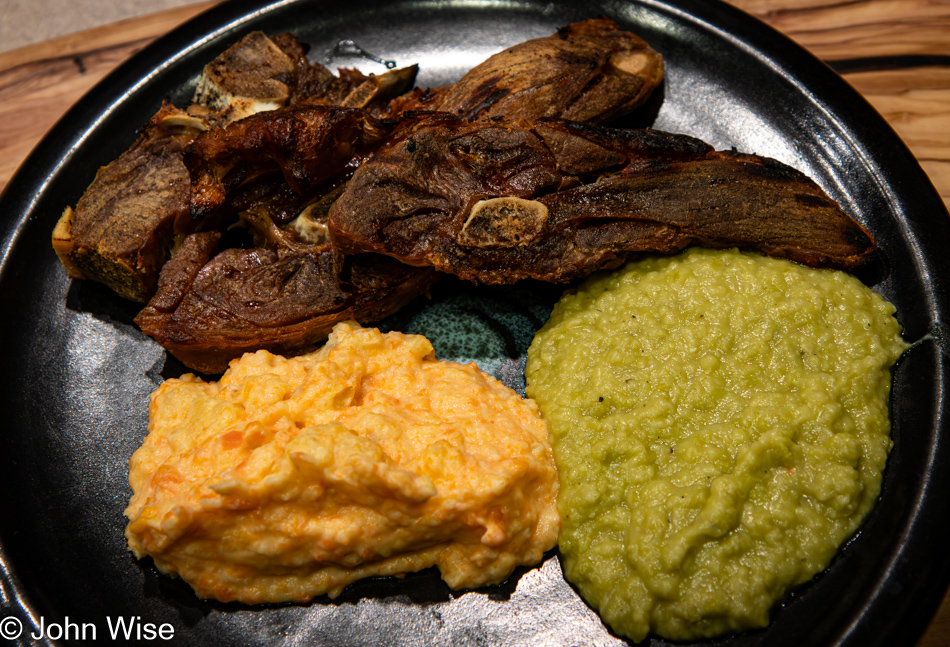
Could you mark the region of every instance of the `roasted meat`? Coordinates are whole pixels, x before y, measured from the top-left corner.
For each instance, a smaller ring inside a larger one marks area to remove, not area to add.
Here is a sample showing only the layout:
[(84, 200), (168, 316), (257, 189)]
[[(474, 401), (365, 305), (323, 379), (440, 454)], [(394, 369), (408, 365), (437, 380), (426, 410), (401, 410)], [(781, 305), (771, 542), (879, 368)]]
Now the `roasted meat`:
[[(298, 195), (277, 183), (278, 188), (260, 186), (261, 193), (249, 197), (238, 217), (254, 246), (219, 249), (222, 235), (217, 232), (198, 233), (186, 238), (162, 270), (158, 291), (134, 321), (190, 369), (210, 374), (223, 372), (231, 360), (261, 348), (283, 355), (292, 355), (313, 350), (313, 345), (324, 340), (336, 323), (350, 319), (368, 323), (389, 315), (433, 286), (439, 274), (432, 269), (407, 266), (383, 255), (362, 254), (345, 257), (330, 244), (326, 228), (329, 205), (340, 191), (305, 204)], [(293, 220), (280, 224), (274, 220), (288, 213), (298, 214)]]
[(228, 123), (262, 111), (271, 110), (287, 104), (298, 83), (298, 77), (304, 76), (307, 71), (305, 53), (297, 40), (291, 37), (284, 41), (284, 48), (262, 32), (257, 31), (247, 35), (205, 66), (198, 82), (193, 102), (206, 107), (215, 113), (220, 123)]
[[(290, 104), (297, 105), (328, 105), (357, 108), (366, 108), (374, 115), (382, 115), (389, 112), (389, 101), (409, 90), (413, 85), (418, 69), (417, 64), (403, 68), (396, 69), (378, 75), (372, 74), (367, 76), (355, 69), (339, 69), (339, 76), (332, 76), (328, 86), (321, 85), (301, 86), (296, 96), (292, 97)], [(322, 66), (312, 63), (310, 77), (316, 76), (312, 71)]]
[[(183, 161), (183, 151), (201, 132), (214, 131), (238, 119), (293, 103), (339, 103), (363, 108), (382, 105), (413, 82), (416, 67), (397, 70), (376, 77), (345, 70), (337, 78), (324, 67), (306, 60), (306, 50), (295, 37), (286, 33), (273, 38), (253, 31), (206, 65), (199, 80), (193, 104), (182, 110), (167, 103), (147, 123), (131, 148), (100, 170), (74, 209), (67, 207), (53, 233), (52, 244), (71, 278), (101, 281), (126, 299), (145, 303), (155, 293), (159, 273), (178, 235), (219, 227), (222, 223), (213, 219), (198, 221), (191, 219), (190, 177)], [(344, 140), (338, 148), (347, 149), (352, 143)]]
[(160, 286), (154, 297), (134, 320), (140, 327), (189, 368), (212, 375), (225, 371), (230, 360), (259, 349), (266, 349), (277, 354), (292, 355), (313, 350), (313, 345), (324, 340), (336, 323), (351, 319), (369, 322), (384, 318), (427, 290), (438, 277), (432, 269), (408, 267), (384, 256), (362, 255), (345, 258), (329, 244), (274, 251), (264, 248), (218, 250), (219, 233), (209, 232), (188, 236), (161, 272)]
[(184, 148), (202, 132), (236, 118), (278, 105), (290, 96), (293, 84), (289, 72), (298, 68), (303, 55), (298, 41), (291, 36), (281, 38), (286, 51), (258, 31), (245, 37), (205, 67), (193, 104), (183, 111), (167, 102), (145, 125), (135, 143), (114, 161), (101, 169), (74, 208), (67, 207), (53, 233), (52, 244), (71, 278), (96, 280), (105, 284), (125, 298), (145, 304), (157, 289), (159, 271), (167, 259), (176, 236), (219, 224), (212, 221), (196, 223), (190, 215), (190, 178), (182, 157)]
[[(329, 82), (311, 84), (320, 88), (320, 100), (301, 96), (293, 104), (334, 105), (333, 111), (296, 105), (263, 114), (202, 135), (185, 153), (193, 184), (192, 213), (199, 219), (226, 205), (229, 197), (265, 173), (281, 173), (296, 192), (309, 192), (335, 169), (339, 179), (352, 170), (398, 125), (420, 110), (447, 112), (469, 119), (490, 120), (504, 117), (509, 122), (532, 123), (543, 117), (564, 117), (576, 120), (602, 122), (623, 116), (642, 103), (663, 79), (662, 58), (639, 37), (619, 29), (612, 20), (598, 19), (572, 24), (553, 35), (519, 44), (489, 58), (454, 84), (432, 91), (421, 91), (390, 101), (387, 121), (374, 118), (372, 109), (364, 113), (340, 108), (362, 107), (362, 94), (387, 96), (406, 88), (400, 77), (372, 77), (347, 94)], [(392, 84), (394, 88), (384, 93), (378, 88)], [(340, 83), (351, 76), (341, 72)]]
[(342, 69), (338, 77), (324, 66), (307, 58), (307, 48), (292, 34), (282, 34), (270, 37), (258, 30), (245, 36), (205, 66), (199, 79), (193, 102), (209, 109), (215, 115), (215, 125), (221, 126), (255, 114), (293, 104), (330, 105), (384, 110), (391, 99), (411, 88), (418, 70), (415, 65), (378, 75), (365, 75), (357, 70)]
[(191, 186), (190, 207), (192, 215), (199, 219), (206, 217), (225, 205), (229, 196), (266, 176), (281, 176), (291, 190), (301, 195), (310, 193), (325, 185), (328, 192), (335, 183), (342, 181), (392, 130), (393, 122), (376, 119), (363, 109), (331, 106), (295, 105), (255, 115), (221, 128), (208, 131), (195, 139), (184, 152), (184, 162), (190, 172)]
[(618, 130), (559, 120), (542, 121), (530, 129), (500, 122), (476, 123), (436, 114), (380, 148), (376, 155), (359, 167), (330, 211), (328, 225), (331, 239), (344, 253), (369, 252), (387, 254), (406, 264), (431, 267), (482, 283), (510, 283), (526, 277), (555, 282), (567, 281), (622, 262), (639, 252), (674, 252), (694, 243), (718, 248), (741, 247), (819, 267), (856, 268), (876, 249), (874, 239), (804, 174), (774, 160), (732, 151), (717, 151), (697, 139), (650, 130)]
[(643, 103), (663, 80), (663, 58), (638, 36), (622, 30), (612, 20), (601, 18), (574, 23), (549, 36), (526, 41), (494, 55), (468, 72), (457, 83), (431, 90), (419, 90), (393, 101), (391, 112), (397, 113), (412, 109), (447, 112), (469, 119), (483, 120), (503, 117), (510, 122), (531, 124), (541, 118), (560, 118), (603, 124), (625, 115)]
[[(674, 252), (690, 244), (753, 249), (812, 265), (855, 269), (875, 250), (874, 240), (808, 178), (775, 160), (714, 149), (697, 139), (648, 130), (617, 130), (602, 126), (631, 112), (663, 81), (662, 58), (644, 42), (605, 18), (574, 23), (553, 35), (523, 43), (491, 57), (454, 84), (394, 98), (414, 81), (415, 66), (375, 76), (345, 69), (337, 76), (307, 59), (305, 47), (292, 35), (249, 34), (205, 67), (192, 106), (183, 111), (167, 105), (148, 123), (134, 147), (101, 171), (74, 210), (67, 209), (54, 233), (54, 246), (72, 277), (102, 280), (126, 298), (149, 302), (135, 321), (191, 369), (220, 373), (232, 359), (261, 347), (284, 355), (307, 351), (343, 319), (373, 322), (429, 289), (441, 270), (482, 283), (510, 283), (527, 277), (560, 283), (618, 264), (641, 252)], [(234, 231), (239, 223), (248, 234), (236, 244)]]
[(197, 226), (190, 217), (190, 193), (188, 172), (182, 161), (182, 151), (207, 124), (167, 103), (147, 124), (133, 146), (114, 161), (101, 169), (74, 209), (67, 207), (53, 233), (53, 247), (72, 278), (96, 280), (107, 285), (121, 296), (134, 301), (146, 302), (156, 289), (159, 272), (167, 257), (174, 235), (194, 231)]

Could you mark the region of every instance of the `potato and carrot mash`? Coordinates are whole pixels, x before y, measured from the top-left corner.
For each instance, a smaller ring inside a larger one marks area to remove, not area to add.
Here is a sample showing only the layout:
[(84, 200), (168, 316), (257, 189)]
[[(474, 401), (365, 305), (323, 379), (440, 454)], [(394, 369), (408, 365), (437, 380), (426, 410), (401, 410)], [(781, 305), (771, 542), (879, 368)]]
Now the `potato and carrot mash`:
[(435, 565), (452, 588), (467, 588), (502, 582), (516, 566), (537, 563), (556, 542), (559, 523), (556, 507), (557, 482), (546, 426), (535, 405), (472, 366), (434, 360), (432, 345), (422, 336), (390, 333), (341, 322), (323, 350), (287, 360), (262, 350), (235, 361), (218, 382), (208, 383), (190, 375), (165, 381), (151, 397), (149, 435), (131, 459), (127, 538), (136, 557), (150, 555), (161, 572), (181, 576), (201, 597), (248, 603), (305, 601), (322, 594), (336, 596), (350, 583), (368, 576), (404, 574)]

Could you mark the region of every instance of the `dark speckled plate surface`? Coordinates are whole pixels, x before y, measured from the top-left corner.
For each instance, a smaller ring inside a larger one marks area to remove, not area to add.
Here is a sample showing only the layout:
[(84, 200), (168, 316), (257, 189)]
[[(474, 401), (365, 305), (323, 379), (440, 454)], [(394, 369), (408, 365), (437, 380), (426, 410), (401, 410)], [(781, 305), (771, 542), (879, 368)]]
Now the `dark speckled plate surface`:
[[(705, 643), (721, 646), (913, 645), (950, 580), (950, 488), (946, 430), (948, 367), (944, 351), (950, 267), (944, 248), (950, 236), (946, 210), (916, 161), (881, 118), (833, 72), (776, 32), (730, 7), (708, 0), (570, 2), (566, 1), (372, 0), (279, 2), (232, 2), (216, 7), (141, 52), (80, 101), (37, 147), (0, 197), (0, 294), (2, 299), (0, 373), (0, 631), (22, 622), (27, 632), (67, 622), (96, 642), (112, 642), (108, 624), (119, 617), (172, 626), (174, 645), (603, 645), (619, 643), (563, 580), (555, 554), (537, 568), (518, 571), (505, 585), (471, 592), (450, 592), (434, 571), (357, 583), (334, 602), (321, 597), (309, 605), (254, 608), (199, 601), (184, 583), (159, 575), (149, 561), (135, 561), (125, 548), (123, 511), (129, 496), (126, 461), (145, 435), (147, 394), (164, 378), (182, 370), (130, 323), (137, 309), (98, 285), (69, 281), (50, 248), (50, 233), (65, 204), (74, 204), (97, 170), (125, 149), (165, 96), (184, 106), (202, 65), (248, 30), (295, 31), (320, 59), (346, 38), (385, 60), (421, 64), (420, 85), (448, 82), (495, 51), (573, 21), (603, 14), (640, 33), (665, 56), (668, 77), (652, 111), (638, 115), (658, 128), (695, 135), (715, 145), (776, 157), (813, 177), (876, 235), (884, 252), (882, 262), (862, 278), (896, 304), (908, 341), (919, 341), (896, 370), (893, 415), (895, 441), (879, 506), (830, 569), (781, 605), (769, 629)], [(483, 289), (447, 279), (438, 285), (432, 301), (413, 304), (383, 325), (430, 335), (441, 358), (472, 359), (520, 390), (525, 348), (561, 290), (535, 284)], [(361, 59), (364, 71), (380, 71), (379, 65)]]

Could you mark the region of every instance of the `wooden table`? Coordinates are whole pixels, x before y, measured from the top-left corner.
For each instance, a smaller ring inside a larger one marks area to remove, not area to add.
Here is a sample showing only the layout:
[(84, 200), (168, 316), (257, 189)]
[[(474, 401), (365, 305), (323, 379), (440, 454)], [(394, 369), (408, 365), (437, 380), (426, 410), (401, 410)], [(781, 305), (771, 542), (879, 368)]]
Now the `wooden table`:
[[(948, 205), (950, 201), (950, 3), (946, 0), (860, 0), (840, 3), (829, 0), (732, 0), (734, 4), (779, 29), (834, 67), (876, 107), (909, 146)], [(122, 61), (160, 35), (214, 4), (205, 2), (145, 16), (0, 54), (0, 185), (1, 189), (33, 146), (73, 102)], [(948, 594), (917, 647), (947, 647), (950, 643), (950, 598)]]

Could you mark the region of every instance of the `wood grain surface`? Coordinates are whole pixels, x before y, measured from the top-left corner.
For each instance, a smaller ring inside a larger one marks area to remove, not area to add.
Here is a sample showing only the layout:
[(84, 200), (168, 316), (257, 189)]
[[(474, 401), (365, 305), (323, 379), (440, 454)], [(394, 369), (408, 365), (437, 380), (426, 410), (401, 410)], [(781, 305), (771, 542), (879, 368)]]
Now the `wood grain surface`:
[[(731, 3), (776, 27), (829, 64), (868, 99), (905, 141), (935, 185), (945, 203), (950, 203), (950, 3), (946, 0), (735, 0)], [(71, 104), (118, 64), (162, 34), (215, 4), (204, 2), (130, 20), (0, 54), (0, 189), (32, 148)], [(950, 643), (950, 599), (948, 595), (916, 647), (948, 647)]]

